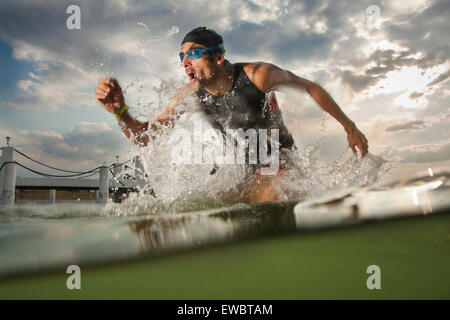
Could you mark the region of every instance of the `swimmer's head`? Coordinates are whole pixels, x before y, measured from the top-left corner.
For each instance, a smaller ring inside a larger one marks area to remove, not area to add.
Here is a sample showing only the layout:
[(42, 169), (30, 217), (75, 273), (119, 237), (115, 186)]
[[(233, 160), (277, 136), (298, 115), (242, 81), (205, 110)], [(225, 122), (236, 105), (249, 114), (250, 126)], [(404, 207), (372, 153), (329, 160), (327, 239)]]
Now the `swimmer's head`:
[(218, 33), (211, 29), (204, 27), (198, 27), (188, 33), (184, 38), (181, 44), (180, 57), (181, 65), (184, 67), (190, 83), (197, 89), (207, 86), (215, 81), (219, 69), (223, 68), (225, 60), (224, 56), (225, 50), (222, 37)]
[[(217, 47), (221, 45), (224, 46), (223, 38), (215, 31), (206, 27), (198, 27), (186, 34), (181, 44), (182, 45), (187, 42), (191, 42), (196, 43), (202, 45), (206, 48), (211, 47)], [(224, 53), (225, 49), (221, 52)]]

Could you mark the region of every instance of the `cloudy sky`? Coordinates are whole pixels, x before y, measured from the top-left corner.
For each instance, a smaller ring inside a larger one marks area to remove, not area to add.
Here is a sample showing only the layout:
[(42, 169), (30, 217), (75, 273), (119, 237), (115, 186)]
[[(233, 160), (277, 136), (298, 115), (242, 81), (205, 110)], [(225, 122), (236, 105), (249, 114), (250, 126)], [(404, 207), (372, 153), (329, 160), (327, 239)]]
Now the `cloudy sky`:
[[(185, 33), (198, 26), (209, 26), (224, 36), (229, 61), (267, 61), (321, 84), (368, 137), (371, 152), (393, 161), (421, 163), (450, 160), (450, 41), (450, 2), (443, 0), (369, 0), (365, 1), (299, 0), (192, 0), (188, 1), (120, 0), (72, 1), (2, 0), (0, 4), (0, 145), (5, 145), (4, 137), (11, 136), (18, 149), (46, 163), (74, 170), (93, 167), (113, 161), (116, 154), (126, 157), (129, 144), (120, 131), (114, 118), (103, 110), (95, 100), (95, 86), (100, 77), (108, 75), (117, 77), (125, 90), (127, 102), (137, 116), (144, 118), (163, 105), (164, 83), (172, 84), (184, 81), (184, 72), (179, 63), (178, 55), (180, 43)], [(345, 132), (333, 121), (323, 116), (318, 108), (305, 97), (294, 99), (285, 98), (283, 111), (300, 147), (323, 139), (322, 154), (330, 159), (346, 151)], [(68, 5), (77, 4), (81, 10), (81, 29), (69, 30), (66, 25)]]

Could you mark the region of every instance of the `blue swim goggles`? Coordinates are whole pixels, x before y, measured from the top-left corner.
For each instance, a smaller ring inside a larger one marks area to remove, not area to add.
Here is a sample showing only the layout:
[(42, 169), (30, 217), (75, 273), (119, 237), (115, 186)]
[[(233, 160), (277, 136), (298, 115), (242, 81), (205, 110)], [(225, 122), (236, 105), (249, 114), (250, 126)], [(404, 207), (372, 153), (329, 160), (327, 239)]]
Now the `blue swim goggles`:
[(194, 48), (187, 51), (185, 55), (185, 53), (180, 53), (179, 56), (182, 63), (185, 56), (186, 55), (192, 59), (199, 59), (204, 53), (216, 51), (220, 51), (224, 52), (224, 48), (223, 44), (213, 47), (205, 48)]

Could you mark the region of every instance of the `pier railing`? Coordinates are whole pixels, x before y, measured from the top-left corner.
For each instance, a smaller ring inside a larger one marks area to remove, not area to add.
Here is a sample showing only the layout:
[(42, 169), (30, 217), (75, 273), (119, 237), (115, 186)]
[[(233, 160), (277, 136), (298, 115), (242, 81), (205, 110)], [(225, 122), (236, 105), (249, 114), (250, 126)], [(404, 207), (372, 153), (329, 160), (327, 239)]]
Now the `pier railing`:
[[(7, 146), (0, 148), (2, 155), (0, 158), (0, 204), (7, 205), (14, 205), (16, 188), (25, 189), (50, 189), (50, 201), (55, 202), (55, 189), (74, 190), (96, 190), (96, 198), (98, 203), (106, 204), (108, 201), (110, 190), (125, 190), (136, 189), (143, 186), (144, 181), (142, 178), (143, 168), (138, 156), (122, 163), (117, 162), (108, 166), (104, 165), (85, 171), (75, 171), (63, 169), (48, 165), (40, 161), (34, 159), (12, 146), (9, 146), (9, 139), (7, 139)], [(64, 174), (54, 174), (33, 169), (14, 159), (16, 155), (23, 157), (41, 166)], [(121, 179), (120, 174), (127, 166), (125, 165), (133, 160), (135, 171), (135, 176), (130, 179)], [(17, 166), (42, 177), (16, 177), (16, 171)], [(99, 179), (86, 179), (97, 175)]]

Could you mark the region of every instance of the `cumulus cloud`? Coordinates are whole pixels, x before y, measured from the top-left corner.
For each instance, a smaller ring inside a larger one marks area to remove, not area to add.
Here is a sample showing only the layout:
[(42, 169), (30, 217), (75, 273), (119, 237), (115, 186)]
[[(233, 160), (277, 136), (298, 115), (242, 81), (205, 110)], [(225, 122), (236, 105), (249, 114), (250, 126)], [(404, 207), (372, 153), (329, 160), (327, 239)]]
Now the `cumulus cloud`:
[(124, 144), (122, 143), (125, 139), (122, 137), (121, 133), (111, 128), (105, 123), (98, 123), (82, 122), (70, 129), (67, 133), (63, 135), (49, 131), (27, 131), (23, 132), (24, 136), (35, 141), (34, 145), (39, 146), (42, 152), (54, 158), (69, 158), (75, 160), (83, 160), (87, 159), (101, 161), (110, 156), (124, 151)]
[(426, 86), (433, 86), (442, 82), (447, 81), (450, 77), (450, 69), (436, 77), (433, 81), (432, 81)]
[(414, 92), (410, 94), (409, 98), (411, 99), (415, 99), (419, 98), (425, 94), (421, 92)]
[(422, 120), (417, 120), (413, 121), (410, 121), (406, 123), (396, 125), (387, 127), (385, 130), (388, 131), (395, 131), (414, 130), (419, 130), (423, 128), (425, 124), (426, 123)]
[[(80, 5), (82, 14), (81, 30), (67, 30), (65, 23), (67, 2), (53, 2), (44, 4), (36, 2), (22, 1), (8, 1), (0, 3), (0, 30), (1, 38), (12, 46), (14, 58), (34, 62), (35, 71), (28, 79), (24, 79), (17, 84), (20, 89), (24, 90), (27, 94), (7, 104), (12, 107), (27, 108), (51, 108), (56, 109), (65, 107), (94, 106), (93, 92), (97, 81), (102, 75), (120, 75), (126, 81), (137, 78), (147, 79), (154, 84), (158, 82), (157, 72), (172, 67), (165, 55), (161, 55), (160, 51), (171, 52), (170, 41), (175, 32), (176, 26), (164, 27), (159, 25), (163, 19), (160, 14), (164, 5), (155, 3), (147, 5), (147, 11), (152, 14), (147, 18), (152, 22), (148, 30), (138, 25), (138, 13), (123, 5), (123, 1), (81, 1)], [(170, 7), (166, 11), (170, 14)], [(152, 12), (155, 7), (159, 9)]]
[(415, 145), (399, 149), (391, 148), (393, 147), (386, 148), (386, 150), (381, 154), (388, 159), (398, 161), (404, 163), (415, 163), (434, 162), (450, 160), (450, 141), (446, 141), (439, 144)]
[[(367, 7), (375, 2), (371, 0), (357, 2), (321, 0), (313, 1), (275, 0), (271, 1), (249, 0), (242, 1), (222, 0), (219, 7), (216, 2), (203, 0), (186, 3), (173, 0), (163, 1), (118, 0), (78, 1), (82, 14), (81, 30), (67, 30), (65, 23), (67, 6), (74, 3), (67, 1), (48, 2), (20, 0), (0, 1), (0, 39), (12, 46), (14, 59), (33, 63), (34, 70), (15, 84), (21, 94), (12, 99), (0, 102), (0, 108), (42, 109), (42, 121), (47, 121), (47, 130), (34, 130), (30, 128), (15, 128), (14, 134), (24, 129), (21, 138), (37, 145), (43, 154), (81, 161), (80, 155), (89, 154), (97, 160), (107, 156), (106, 152), (119, 153), (120, 149), (101, 150), (105, 146), (124, 141), (120, 133), (101, 123), (72, 123), (72, 128), (64, 132), (56, 132), (46, 116), (61, 109), (74, 108), (99, 108), (93, 97), (97, 79), (103, 75), (117, 76), (125, 89), (136, 83), (144, 84), (143, 93), (127, 89), (127, 98), (132, 104), (145, 101), (147, 108), (139, 112), (152, 112), (159, 100), (158, 92), (151, 89), (170, 79), (182, 80), (184, 76), (177, 57), (180, 41), (186, 32), (201, 25), (213, 28), (223, 35), (227, 46), (227, 56), (232, 61), (268, 61), (315, 81), (331, 92), (344, 111), (366, 131), (370, 142), (382, 143), (387, 136), (393, 148), (419, 141), (432, 141), (433, 145), (449, 138), (443, 131), (449, 121), (433, 125), (426, 117), (448, 114), (450, 51), (448, 39), (450, 3), (444, 0), (386, 1), (375, 3), (381, 7), (380, 28), (371, 30), (367, 26)], [(309, 119), (315, 124), (317, 114), (309, 118), (304, 103), (296, 107), (303, 125), (297, 128), (299, 136), (314, 135), (304, 123)], [(410, 86), (395, 86), (393, 82), (406, 83), (405, 79), (394, 75), (405, 74), (405, 70), (413, 70)], [(424, 154), (419, 147), (407, 149)], [(398, 135), (405, 130), (412, 136)], [(0, 118), (0, 125), (8, 121)]]
[(347, 70), (345, 70), (342, 74), (342, 81), (349, 86), (352, 90), (352, 91), (357, 93), (364, 90), (369, 87), (376, 83), (378, 80), (379, 76), (375, 76), (367, 75), (366, 74), (360, 75), (356, 74), (351, 71)]
[[(120, 75), (125, 78), (157, 78), (161, 72), (177, 74), (176, 55), (180, 40), (185, 32), (198, 25), (205, 25), (215, 28), (224, 35), (231, 57), (259, 60), (270, 60), (287, 68), (300, 64), (314, 64), (326, 61), (322, 68), (333, 67), (334, 78), (339, 77), (355, 92), (359, 92), (373, 85), (387, 73), (401, 66), (416, 65), (423, 67), (445, 62), (444, 56), (449, 50), (443, 44), (427, 46), (426, 52), (419, 51), (414, 36), (406, 37), (410, 42), (404, 42), (405, 32), (402, 26), (405, 16), (398, 6), (385, 11), (383, 30), (392, 36), (391, 42), (401, 42), (405, 50), (382, 49), (370, 50), (365, 55), (361, 50), (371, 42), (366, 29), (366, 7), (372, 3), (367, 1), (356, 4), (345, 1), (250, 1), (238, 2), (229, 0), (222, 3), (220, 10), (210, 1), (199, 1), (183, 7), (177, 1), (129, 1), (125, 4), (121, 1), (80, 1), (83, 19), (81, 31), (69, 31), (64, 26), (66, 2), (50, 3), (45, 5), (23, 1), (6, 1), (1, 4), (0, 31), (3, 36), (14, 48), (14, 56), (19, 59), (28, 59), (52, 71), (42, 77), (48, 78), (50, 73), (56, 75), (41, 84), (36, 80), (25, 88), (36, 87), (33, 98), (47, 97), (41, 103), (58, 106), (64, 103), (59, 94), (86, 90), (103, 73)], [(425, 3), (417, 8), (424, 10), (412, 18), (421, 22), (427, 17), (437, 13), (435, 7), (446, 9), (439, 2), (427, 7)], [(56, 91), (58, 80), (67, 86)], [(89, 99), (82, 99), (82, 103), (88, 104)], [(423, 57), (413, 57), (418, 53), (422, 53)], [(309, 68), (302, 67), (302, 73)]]

